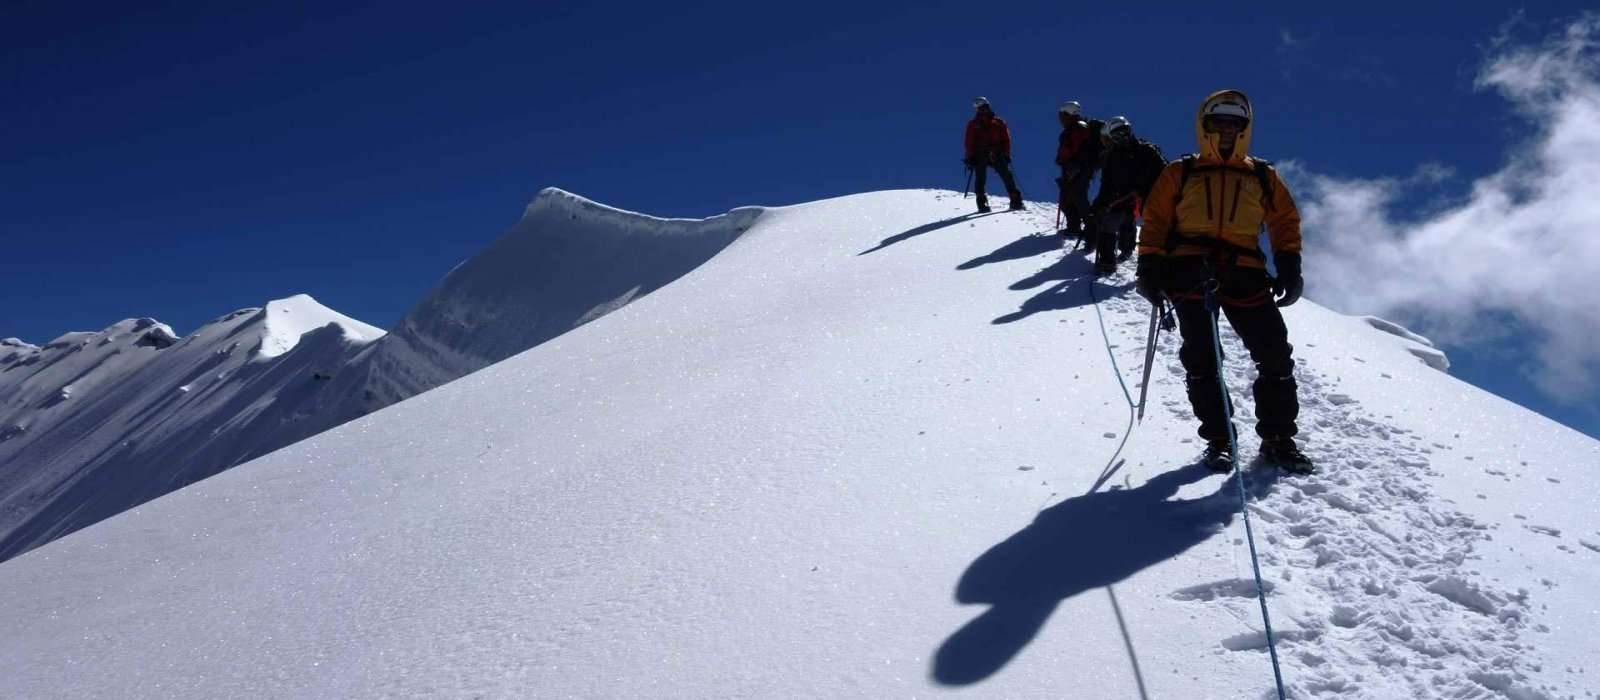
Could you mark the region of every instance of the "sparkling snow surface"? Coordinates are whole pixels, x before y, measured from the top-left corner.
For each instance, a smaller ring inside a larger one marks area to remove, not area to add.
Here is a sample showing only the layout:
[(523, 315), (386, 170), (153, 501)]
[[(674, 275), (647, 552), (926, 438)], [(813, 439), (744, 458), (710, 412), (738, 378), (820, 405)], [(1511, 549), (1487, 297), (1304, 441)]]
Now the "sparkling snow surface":
[[(1047, 210), (968, 217), (971, 201), (946, 192), (898, 190), (762, 211), (747, 232), (694, 271), (609, 315), (452, 383), (234, 469), (0, 564), (0, 694), (9, 697), (813, 697), (1266, 698), (1272, 685), (1234, 483), (1190, 465), (1197, 452), (1172, 336), (1162, 338), (1146, 420), (1129, 432), (1131, 409), (1118, 374), (1136, 396), (1148, 308), (1132, 292), (1127, 271), (1096, 283), (1083, 256), (1061, 251)], [(1302, 479), (1247, 465), (1252, 515), (1286, 676), (1294, 698), (1588, 698), (1599, 689), (1600, 518), (1594, 511), (1600, 444), (1425, 365), (1425, 342), (1302, 302), (1287, 312), (1298, 357), (1304, 443), (1324, 474)], [(1245, 352), (1228, 334), (1228, 369), (1247, 456), (1255, 451)]]

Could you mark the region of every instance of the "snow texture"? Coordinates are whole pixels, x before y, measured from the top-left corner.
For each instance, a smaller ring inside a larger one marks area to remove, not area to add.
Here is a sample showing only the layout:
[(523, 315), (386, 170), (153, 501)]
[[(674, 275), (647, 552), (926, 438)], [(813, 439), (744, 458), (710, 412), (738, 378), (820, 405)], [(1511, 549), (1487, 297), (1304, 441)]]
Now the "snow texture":
[(552, 188), (542, 191), (511, 230), (483, 252), (451, 271), (389, 334), (328, 309), (304, 294), (228, 314), (181, 341), (169, 328), (149, 319), (129, 320), (98, 333), (69, 333), (41, 349), (13, 338), (0, 341), (0, 398), (0, 444), (0, 561), (194, 481), (467, 374), (620, 308), (695, 268), (727, 245), (762, 215), (760, 208), (744, 208), (705, 220), (663, 219), (622, 211)]
[[(0, 660), (6, 697), (749, 697), (1268, 698), (1272, 684), (1235, 483), (1200, 468), (1173, 336), (1161, 337), (1145, 420), (1135, 426), (1128, 390), (1140, 375), (1148, 313), (1125, 271), (1097, 281), (1083, 256), (1061, 250), (1046, 210), (977, 216), (956, 193), (896, 190), (763, 211), (735, 241), (650, 294), (495, 365), (173, 493), (0, 565)], [(1304, 300), (1285, 311), (1296, 350), (1304, 447), (1324, 472), (1302, 479), (1250, 462), (1241, 475), (1292, 698), (1592, 698), (1600, 524), (1592, 505), (1600, 443), (1418, 363), (1410, 340)], [(1236, 337), (1225, 330), (1226, 380), (1249, 436), (1252, 370)]]

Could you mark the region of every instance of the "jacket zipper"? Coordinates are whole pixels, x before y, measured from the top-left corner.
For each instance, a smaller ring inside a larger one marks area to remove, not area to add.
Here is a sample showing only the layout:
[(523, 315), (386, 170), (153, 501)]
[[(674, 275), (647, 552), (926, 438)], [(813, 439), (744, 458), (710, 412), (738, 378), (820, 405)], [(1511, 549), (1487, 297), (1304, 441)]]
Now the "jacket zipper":
[(1205, 192), (1206, 212), (1207, 218), (1212, 218), (1213, 214), (1211, 199), (1212, 193), (1209, 175), (1208, 175), (1203, 178), (1204, 182)]
[[(1224, 222), (1221, 216), (1221, 210), (1225, 209), (1226, 197), (1226, 167), (1219, 168), (1219, 180), (1221, 184), (1221, 192), (1219, 193), (1217, 221), (1217, 237), (1222, 240), (1225, 240), (1224, 234)], [(1208, 192), (1208, 218), (1210, 215), (1209, 191)]]
[(1243, 179), (1242, 178), (1236, 183), (1235, 192), (1232, 203), (1228, 221), (1231, 223), (1235, 221), (1242, 188)]

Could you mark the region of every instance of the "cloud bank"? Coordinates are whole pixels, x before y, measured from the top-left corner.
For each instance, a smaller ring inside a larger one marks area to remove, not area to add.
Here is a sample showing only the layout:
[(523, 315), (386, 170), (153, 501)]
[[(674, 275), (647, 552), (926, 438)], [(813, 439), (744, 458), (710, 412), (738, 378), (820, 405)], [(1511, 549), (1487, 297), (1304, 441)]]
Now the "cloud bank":
[(1497, 91), (1525, 120), (1525, 140), (1515, 143), (1507, 163), (1497, 172), (1473, 182), (1465, 198), (1411, 221), (1396, 212), (1405, 195), (1449, 177), (1449, 171), (1430, 163), (1407, 178), (1356, 180), (1322, 176), (1293, 163), (1284, 168), (1299, 198), (1307, 234), (1308, 296), (1346, 311), (1389, 315), (1455, 344), (1503, 341), (1510, 334), (1530, 352), (1518, 364), (1540, 390), (1563, 403), (1591, 402), (1600, 390), (1600, 14), (1587, 14), (1554, 35), (1526, 46), (1499, 39), (1475, 80), (1477, 89)]

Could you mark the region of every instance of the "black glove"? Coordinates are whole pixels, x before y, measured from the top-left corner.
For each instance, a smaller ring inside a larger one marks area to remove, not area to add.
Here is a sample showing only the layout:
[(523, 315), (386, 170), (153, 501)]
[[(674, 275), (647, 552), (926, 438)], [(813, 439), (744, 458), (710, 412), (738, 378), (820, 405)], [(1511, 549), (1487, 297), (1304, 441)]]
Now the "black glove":
[(1138, 259), (1136, 270), (1135, 290), (1141, 296), (1156, 305), (1163, 303), (1165, 289), (1167, 281), (1167, 259), (1163, 256), (1152, 254), (1141, 254)]
[(1274, 256), (1277, 269), (1277, 277), (1272, 280), (1272, 289), (1274, 296), (1278, 298), (1275, 304), (1279, 307), (1287, 307), (1299, 300), (1303, 291), (1302, 261), (1300, 253), (1281, 253)]
[(977, 160), (976, 156), (966, 156), (962, 161), (965, 167), (970, 170), (976, 167)]

